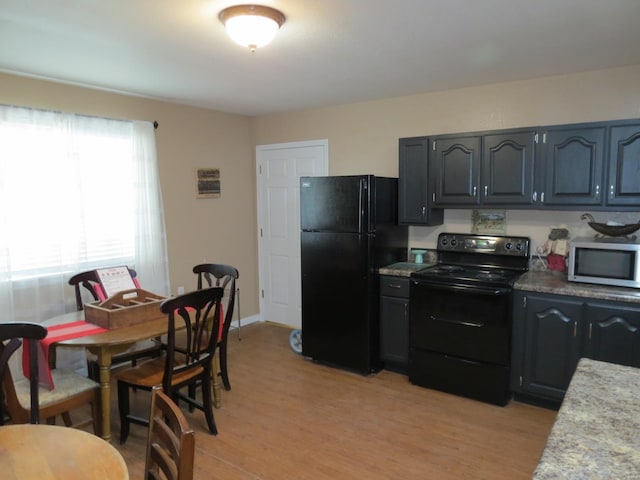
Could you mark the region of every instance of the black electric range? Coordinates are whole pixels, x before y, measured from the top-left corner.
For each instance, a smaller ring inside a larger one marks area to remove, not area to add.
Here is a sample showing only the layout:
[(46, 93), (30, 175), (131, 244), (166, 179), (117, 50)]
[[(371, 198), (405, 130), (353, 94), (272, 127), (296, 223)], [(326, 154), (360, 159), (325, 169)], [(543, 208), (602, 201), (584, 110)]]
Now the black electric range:
[(500, 405), (506, 404), (510, 396), (508, 386), (509, 378), (512, 296), (512, 283), (528, 269), (530, 240), (525, 237), (515, 237), (443, 233), (438, 238), (438, 263), (411, 274), (410, 299), (410, 353), (409, 380), (415, 384), (465, 396)]

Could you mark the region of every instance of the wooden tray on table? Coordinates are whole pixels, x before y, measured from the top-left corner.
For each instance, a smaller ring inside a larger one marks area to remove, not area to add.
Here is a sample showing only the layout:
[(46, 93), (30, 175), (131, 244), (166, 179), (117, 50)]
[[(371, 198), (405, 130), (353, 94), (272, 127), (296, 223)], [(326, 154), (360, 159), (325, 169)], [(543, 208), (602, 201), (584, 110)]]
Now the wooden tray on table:
[(160, 311), (160, 304), (167, 298), (141, 289), (133, 289), (117, 293), (103, 302), (87, 303), (84, 308), (86, 321), (111, 330), (135, 325), (161, 319), (167, 316)]

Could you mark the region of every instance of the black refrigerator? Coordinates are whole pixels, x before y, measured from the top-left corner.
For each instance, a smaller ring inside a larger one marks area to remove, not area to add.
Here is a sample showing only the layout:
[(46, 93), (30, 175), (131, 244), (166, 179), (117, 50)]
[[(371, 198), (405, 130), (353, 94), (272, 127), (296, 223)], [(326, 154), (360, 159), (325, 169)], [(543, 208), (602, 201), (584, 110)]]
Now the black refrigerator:
[(320, 362), (366, 374), (377, 372), (381, 367), (380, 348), (378, 268), (395, 262), (407, 260), (408, 227), (397, 225), (397, 179), (361, 175), (359, 176), (300, 177), (302, 324), (302, 354)]

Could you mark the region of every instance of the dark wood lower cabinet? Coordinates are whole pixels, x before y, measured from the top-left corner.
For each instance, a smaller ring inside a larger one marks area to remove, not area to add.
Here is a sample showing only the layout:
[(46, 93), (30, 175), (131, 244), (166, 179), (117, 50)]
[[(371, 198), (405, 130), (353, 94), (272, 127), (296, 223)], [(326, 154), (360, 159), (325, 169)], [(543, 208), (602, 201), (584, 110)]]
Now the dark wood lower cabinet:
[(581, 331), (578, 327), (582, 310), (582, 301), (560, 298), (550, 299), (533, 295), (529, 295), (524, 298), (524, 341), (524, 361), (519, 380), (522, 384), (521, 388), (528, 393), (550, 400), (561, 400), (568, 385), (579, 358), (581, 338)]
[(580, 358), (585, 357), (618, 364), (640, 367), (640, 304), (594, 300), (580, 297), (517, 291), (514, 294), (514, 321), (511, 376), (511, 388), (517, 398), (547, 406), (558, 406), (562, 400)]
[(586, 304), (586, 326), (588, 330), (588, 341), (585, 345), (584, 356), (597, 360), (629, 366), (640, 367), (640, 306), (618, 305), (612, 308), (611, 304), (591, 301)]
[(384, 368), (406, 374), (408, 368), (409, 336), (409, 278), (390, 276), (380, 276), (380, 345), (381, 359), (384, 364)]

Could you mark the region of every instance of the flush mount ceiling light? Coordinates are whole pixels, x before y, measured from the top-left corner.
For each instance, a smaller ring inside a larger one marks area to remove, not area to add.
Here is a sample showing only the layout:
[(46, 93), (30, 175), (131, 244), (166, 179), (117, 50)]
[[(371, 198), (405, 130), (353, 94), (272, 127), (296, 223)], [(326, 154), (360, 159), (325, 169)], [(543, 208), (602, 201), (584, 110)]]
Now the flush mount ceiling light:
[(259, 47), (266, 45), (272, 41), (281, 25), (284, 23), (285, 17), (281, 12), (270, 7), (257, 5), (237, 5), (222, 10), (219, 15), (219, 19), (224, 25), (230, 37), (237, 43), (248, 48), (252, 51)]

